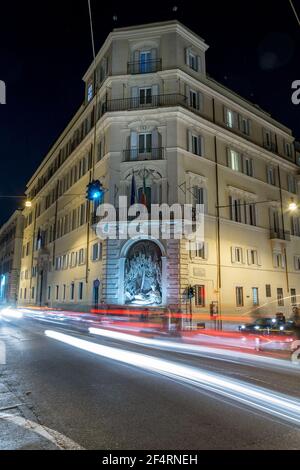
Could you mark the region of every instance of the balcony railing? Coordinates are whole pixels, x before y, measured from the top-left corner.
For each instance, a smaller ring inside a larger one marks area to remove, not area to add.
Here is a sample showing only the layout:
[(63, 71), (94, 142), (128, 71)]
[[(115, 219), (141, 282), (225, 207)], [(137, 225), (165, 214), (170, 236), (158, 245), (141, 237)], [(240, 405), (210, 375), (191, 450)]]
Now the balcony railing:
[(161, 59), (154, 59), (156, 60), (139, 61), (129, 62), (128, 65), (127, 70), (128, 68), (128, 74), (139, 74), (154, 73), (162, 70), (162, 63)]
[(126, 150), (123, 151), (124, 157), (124, 162), (138, 161), (157, 160), (163, 160), (164, 158), (164, 148), (160, 147), (162, 148), (141, 149), (137, 149), (139, 148)]
[(165, 94), (161, 95), (153, 95), (147, 99), (142, 99), (139, 97), (109, 100), (101, 105), (101, 115), (105, 114), (106, 112), (125, 111), (140, 109), (174, 106), (179, 105), (186, 106), (187, 99), (184, 95), (178, 94)]
[(281, 229), (275, 231), (273, 230), (270, 231), (270, 239), (273, 240), (280, 240), (291, 241), (291, 233), (288, 231), (284, 231)]

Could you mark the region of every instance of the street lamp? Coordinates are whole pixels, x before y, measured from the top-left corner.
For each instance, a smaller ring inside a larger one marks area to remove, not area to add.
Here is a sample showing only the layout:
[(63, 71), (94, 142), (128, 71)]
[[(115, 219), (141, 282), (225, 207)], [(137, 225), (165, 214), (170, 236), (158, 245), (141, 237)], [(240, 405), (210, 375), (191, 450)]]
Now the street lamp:
[(289, 211), (294, 212), (298, 209), (298, 205), (297, 204), (294, 200), (294, 198), (292, 198), (290, 202), (288, 207)]

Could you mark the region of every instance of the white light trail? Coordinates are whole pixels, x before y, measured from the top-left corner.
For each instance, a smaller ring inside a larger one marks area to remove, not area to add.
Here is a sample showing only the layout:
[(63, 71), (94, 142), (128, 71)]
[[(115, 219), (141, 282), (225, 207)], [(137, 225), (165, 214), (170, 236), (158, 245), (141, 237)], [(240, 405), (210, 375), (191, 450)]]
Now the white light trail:
[(19, 311), (11, 308), (5, 308), (0, 311), (0, 312), (3, 319), (19, 319), (23, 318), (23, 316), (22, 312)]
[(251, 407), (293, 423), (300, 426), (300, 401), (288, 397), (244, 382), (235, 380), (189, 366), (177, 364), (173, 362), (133, 352), (110, 347), (91, 342), (61, 333), (47, 330), (44, 334), (48, 337), (80, 349), (106, 358), (130, 365), (174, 379), (180, 382), (204, 389), (239, 402)]
[(241, 362), (243, 361), (250, 365), (255, 366), (259, 364), (277, 369), (289, 369), (296, 373), (300, 373), (299, 365), (297, 366), (291, 362), (285, 360), (252, 354), (242, 351), (237, 351), (225, 349), (214, 348), (211, 346), (203, 346), (198, 344), (194, 345), (168, 341), (157, 339), (142, 337), (115, 331), (107, 330), (96, 328), (88, 328), (91, 334), (99, 336), (140, 345), (146, 347), (155, 348), (188, 354), (199, 355), (232, 362)]

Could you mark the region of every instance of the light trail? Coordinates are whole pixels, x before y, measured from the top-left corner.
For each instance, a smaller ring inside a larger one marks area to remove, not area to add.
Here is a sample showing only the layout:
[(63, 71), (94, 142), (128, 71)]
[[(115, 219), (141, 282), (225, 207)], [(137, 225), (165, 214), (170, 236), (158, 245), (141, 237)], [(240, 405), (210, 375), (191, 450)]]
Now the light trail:
[(289, 361), (247, 353), (243, 351), (237, 351), (230, 349), (215, 348), (211, 346), (194, 345), (149, 338), (108, 330), (96, 328), (88, 328), (91, 334), (107, 338), (139, 345), (150, 348), (156, 348), (161, 350), (165, 350), (195, 355), (200, 355), (211, 358), (229, 362), (239, 363), (244, 362), (252, 366), (257, 367), (258, 364), (279, 370), (285, 370), (287, 369), (300, 373), (299, 366)]
[(207, 390), (245, 405), (271, 415), (285, 420), (298, 426), (300, 425), (300, 401), (278, 393), (240, 381), (231, 379), (226, 377), (189, 366), (177, 364), (173, 362), (133, 352), (102, 345), (50, 330), (46, 330), (44, 334), (48, 337), (77, 348), (121, 363), (159, 374), (185, 384), (191, 385), (201, 389)]

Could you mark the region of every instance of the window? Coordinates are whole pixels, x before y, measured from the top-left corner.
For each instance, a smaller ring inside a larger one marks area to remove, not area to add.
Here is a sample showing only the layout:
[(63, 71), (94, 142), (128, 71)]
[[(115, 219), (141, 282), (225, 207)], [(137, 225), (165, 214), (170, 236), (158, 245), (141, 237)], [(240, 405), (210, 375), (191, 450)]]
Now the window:
[(35, 287), (32, 287), (32, 289), (31, 298), (34, 299), (35, 297)]
[(230, 197), (229, 200), (230, 209), (231, 213), (231, 220), (241, 223), (242, 221), (242, 216), (241, 209), (242, 203), (240, 199), (237, 199), (233, 197)]
[(285, 264), (284, 256), (279, 252), (274, 252), (273, 256), (274, 258), (274, 267), (277, 268), (284, 268)]
[(48, 286), (48, 301), (52, 300), (51, 299), (51, 286)]
[(232, 263), (243, 263), (243, 249), (240, 247), (233, 247), (231, 248), (232, 258)]
[(206, 188), (202, 187), (194, 186), (192, 190), (193, 198), (193, 204), (194, 206), (199, 205), (204, 205), (204, 209), (206, 212), (207, 206), (207, 192)]
[(243, 172), (248, 176), (254, 177), (254, 172), (253, 161), (252, 159), (248, 157), (244, 157), (243, 160)]
[(101, 259), (102, 255), (102, 245), (99, 241), (98, 243), (95, 243), (92, 247), (92, 259), (93, 261), (97, 261)]
[(258, 265), (258, 251), (254, 249), (250, 249), (249, 251), (248, 249), (248, 264), (251, 265)]
[(228, 165), (232, 170), (237, 171), (241, 171), (241, 155), (237, 152), (234, 150), (230, 149), (228, 152)]
[(265, 148), (270, 149), (272, 148), (272, 141), (271, 132), (265, 129), (263, 131), (263, 144)]
[(63, 301), (67, 300), (66, 299), (66, 286), (64, 283), (63, 288)]
[(81, 300), (83, 299), (83, 282), (80, 282), (78, 286), (78, 299)]
[(76, 266), (77, 264), (77, 252), (72, 252), (71, 255), (70, 267), (72, 268)]
[(243, 307), (244, 305), (243, 287), (236, 287), (236, 306), (239, 307)]
[(207, 259), (207, 244), (203, 242), (190, 242), (190, 249), (191, 257), (193, 257), (204, 260)]
[(295, 270), (298, 271), (300, 271), (300, 255), (296, 255), (294, 259), (295, 266)]
[(139, 134), (139, 153), (141, 154), (146, 153), (150, 153), (152, 150), (152, 133), (141, 133), (143, 134)]
[(75, 288), (75, 284), (73, 283), (71, 283), (70, 290), (70, 300), (74, 300)]
[(60, 299), (59, 298), (59, 287), (60, 286), (56, 285), (56, 300)]
[(226, 111), (226, 125), (230, 128), (234, 128), (235, 126), (235, 113), (232, 111), (228, 109)]
[(87, 91), (87, 99), (89, 103), (92, 100), (93, 96), (93, 85), (91, 82), (88, 86)]
[(270, 211), (270, 227), (275, 233), (279, 233), (279, 211), (276, 209), (272, 208)]
[(300, 218), (298, 217), (292, 217), (291, 220), (291, 232), (293, 236), (295, 236), (300, 237)]
[(270, 166), (268, 166), (267, 169), (267, 180), (268, 184), (275, 186), (276, 184), (276, 172), (274, 167)]
[(240, 131), (246, 135), (249, 135), (250, 133), (250, 120), (244, 117), (240, 116), (239, 117), (239, 127)]
[(253, 302), (253, 306), (258, 306), (259, 304), (259, 291), (257, 287), (253, 287), (252, 290), (252, 296)]
[(196, 71), (197, 71), (197, 56), (193, 53), (190, 51), (188, 55), (188, 63), (189, 67)]
[(201, 136), (193, 135), (192, 136), (192, 153), (194, 153), (196, 155), (202, 156), (203, 152), (203, 139)]
[(56, 256), (55, 263), (55, 270), (60, 270), (61, 268), (61, 258), (59, 255), (57, 258)]
[(205, 307), (206, 297), (205, 286), (203, 285), (198, 285), (194, 287), (196, 287), (196, 290), (195, 303), (197, 307)]
[(81, 203), (80, 210), (80, 224), (81, 226), (85, 224), (86, 218), (86, 206), (84, 202), (82, 205)]
[(245, 205), (246, 212), (245, 215), (245, 222), (249, 224), (249, 225), (256, 226), (257, 222), (256, 221), (256, 206), (254, 203), (250, 203)]
[(278, 306), (283, 307), (284, 305), (283, 289), (281, 288), (277, 288), (277, 300)]
[(140, 88), (139, 91), (139, 101), (141, 105), (152, 104), (152, 88), (150, 87), (146, 87), (148, 88)]
[(268, 284), (266, 286), (266, 296), (267, 298), (271, 298), (272, 297), (271, 290), (271, 286), (272, 285)]
[(194, 109), (199, 110), (201, 109), (203, 97), (201, 93), (191, 89), (190, 88), (188, 98), (189, 96), (189, 106)]
[(27, 298), (27, 288), (25, 288), (24, 291), (24, 300), (28, 299)]
[(297, 183), (296, 178), (292, 175), (288, 175), (288, 191), (295, 194), (297, 193)]
[(151, 68), (152, 64), (151, 60), (152, 58), (151, 51), (144, 51), (140, 53), (140, 73), (147, 73), (151, 72)]
[(62, 261), (62, 269), (67, 269), (68, 267), (69, 261), (69, 257), (66, 253), (64, 256), (63, 254)]
[(284, 153), (286, 157), (291, 158), (292, 154), (292, 147), (290, 143), (286, 142), (284, 142)]
[(297, 299), (296, 290), (295, 288), (291, 288), (291, 303), (292, 305), (296, 305), (297, 303)]
[(84, 249), (80, 249), (78, 253), (78, 264), (80, 265), (84, 264), (85, 260), (85, 251)]

